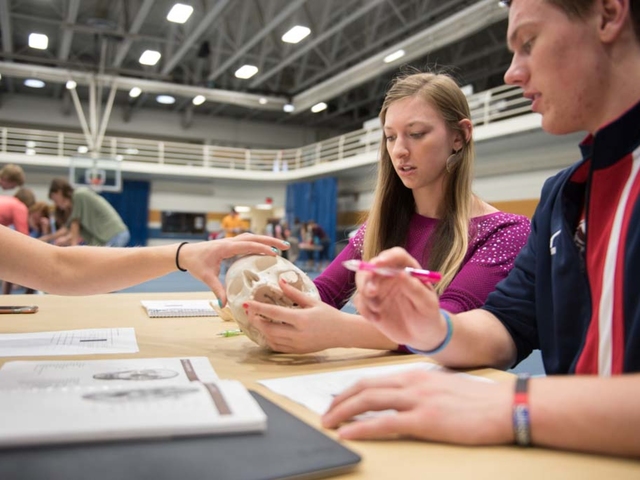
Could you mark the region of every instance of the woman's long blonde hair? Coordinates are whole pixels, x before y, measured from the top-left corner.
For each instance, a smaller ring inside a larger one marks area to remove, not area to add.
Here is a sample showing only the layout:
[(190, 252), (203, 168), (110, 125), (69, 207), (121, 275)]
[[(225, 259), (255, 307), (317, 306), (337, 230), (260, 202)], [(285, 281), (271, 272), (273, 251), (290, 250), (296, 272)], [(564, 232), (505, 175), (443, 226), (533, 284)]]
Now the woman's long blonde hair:
[[(444, 278), (435, 286), (437, 293), (442, 293), (456, 275), (467, 252), (469, 240), (469, 224), (474, 196), (471, 189), (474, 152), (473, 141), (460, 126), (460, 120), (470, 119), (470, 112), (466, 98), (454, 80), (446, 74), (414, 73), (396, 78), (387, 93), (379, 115), (383, 128), (388, 108), (395, 102), (408, 97), (419, 96), (439, 111), (450, 131), (461, 133), (464, 144), (463, 149), (449, 160), (444, 188), (444, 201), (439, 213), (440, 221), (428, 243), (430, 252), (428, 259), (418, 259), (427, 269), (440, 271)], [(411, 219), (416, 210), (412, 191), (405, 187), (396, 173), (386, 147), (385, 137), (383, 133), (380, 151), (380, 160), (373, 204), (366, 220), (367, 224), (363, 244), (363, 259), (368, 260), (386, 249), (396, 246), (405, 246)]]

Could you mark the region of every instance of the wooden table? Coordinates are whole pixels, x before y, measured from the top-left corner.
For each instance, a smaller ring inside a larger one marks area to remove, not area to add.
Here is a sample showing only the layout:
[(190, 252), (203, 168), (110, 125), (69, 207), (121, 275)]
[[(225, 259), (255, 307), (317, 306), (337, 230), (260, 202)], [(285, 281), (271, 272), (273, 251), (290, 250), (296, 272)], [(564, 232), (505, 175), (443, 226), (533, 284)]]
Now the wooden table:
[[(0, 297), (0, 305), (39, 305), (40, 312), (30, 315), (0, 315), (0, 333), (19, 333), (90, 328), (134, 327), (140, 350), (138, 354), (53, 357), (48, 358), (55, 360), (114, 358), (193, 356), (207, 356), (221, 378), (236, 378), (315, 427), (321, 428), (318, 416), (304, 407), (274, 393), (255, 382), (261, 379), (325, 372), (353, 368), (406, 363), (427, 360), (413, 355), (402, 355), (358, 349), (334, 349), (309, 355), (277, 355), (266, 353), (244, 336), (226, 338), (217, 336), (217, 332), (236, 327), (217, 318), (183, 318), (149, 319), (139, 302), (143, 299), (211, 299), (211, 294), (199, 293), (116, 294), (85, 297), (64, 297), (45, 295), (16, 295)], [(534, 479), (640, 479), (640, 462), (599, 456), (552, 451), (538, 448), (524, 449), (517, 447), (461, 447), (406, 440), (397, 441), (350, 441), (344, 443), (364, 457), (360, 467), (355, 472), (339, 477), (345, 479), (411, 479), (415, 478)], [(508, 373), (483, 368), (472, 373), (497, 380), (507, 379)], [(19, 360), (41, 360), (46, 357), (21, 358)], [(0, 357), (0, 363), (18, 359)], [(335, 437), (335, 432), (324, 430), (329, 435)]]

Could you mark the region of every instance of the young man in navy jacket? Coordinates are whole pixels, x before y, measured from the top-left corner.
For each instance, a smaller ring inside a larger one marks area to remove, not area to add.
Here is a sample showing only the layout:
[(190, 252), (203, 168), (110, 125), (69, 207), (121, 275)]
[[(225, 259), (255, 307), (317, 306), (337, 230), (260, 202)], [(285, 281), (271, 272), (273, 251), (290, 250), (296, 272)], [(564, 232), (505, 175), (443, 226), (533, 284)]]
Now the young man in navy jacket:
[[(407, 274), (391, 279), (370, 273), (358, 273), (358, 310), (392, 340), (429, 355), (445, 366), (460, 368), (487, 366), (508, 368), (540, 348), (549, 377), (488, 384), (436, 373), (415, 373), (361, 382), (337, 397), (322, 422), (331, 428), (364, 411), (395, 408), (399, 414), (358, 421), (339, 428), (343, 438), (369, 438), (399, 434), (424, 439), (466, 444), (518, 443), (627, 456), (640, 456), (640, 296), (640, 37), (640, 0), (514, 0), (502, 3), (509, 5), (508, 43), (514, 57), (504, 81), (523, 87), (524, 96), (532, 100), (532, 110), (542, 115), (542, 128), (551, 134), (590, 131), (581, 145), (583, 160), (547, 181), (532, 223), (531, 235), (508, 278), (499, 284), (482, 309), (454, 315), (439, 309), (435, 292)], [(419, 266), (401, 248), (384, 252), (373, 262), (394, 266)]]

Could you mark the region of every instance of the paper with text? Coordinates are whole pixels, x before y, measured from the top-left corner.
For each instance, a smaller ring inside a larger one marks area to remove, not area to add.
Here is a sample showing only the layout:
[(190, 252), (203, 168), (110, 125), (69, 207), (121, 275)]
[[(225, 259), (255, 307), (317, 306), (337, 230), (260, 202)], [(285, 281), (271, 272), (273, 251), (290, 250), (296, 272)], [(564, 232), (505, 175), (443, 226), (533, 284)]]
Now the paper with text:
[(175, 358), (154, 358), (74, 361), (14, 361), (5, 363), (0, 370), (0, 389), (23, 389), (92, 386), (110, 387), (119, 386), (154, 386), (188, 384), (193, 381), (208, 382), (216, 381), (218, 378), (207, 357), (179, 357)]
[(240, 382), (232, 380), (219, 380), (211, 383), (194, 382), (171, 385), (120, 385), (112, 387), (89, 386), (40, 389), (24, 389), (0, 390), (0, 446), (16, 446), (140, 438), (147, 438), (265, 431), (267, 422), (266, 415), (248, 391)]
[(149, 317), (153, 318), (166, 317), (190, 317), (213, 316), (219, 316), (208, 300), (175, 300), (159, 301), (143, 300), (141, 302)]
[[(334, 397), (360, 380), (367, 378), (403, 373), (407, 371), (419, 369), (432, 371), (437, 370), (445, 371), (443, 367), (435, 364), (420, 362), (405, 364), (362, 368), (324, 373), (263, 380), (258, 382), (271, 390), (300, 404), (321, 415), (327, 411)], [(462, 373), (457, 374), (483, 381), (488, 381), (485, 379)]]
[(139, 351), (133, 328), (108, 328), (106, 329), (90, 329), (46, 332), (11, 334), (0, 334), (0, 357), (27, 356), (50, 356), (104, 354), (135, 353)]

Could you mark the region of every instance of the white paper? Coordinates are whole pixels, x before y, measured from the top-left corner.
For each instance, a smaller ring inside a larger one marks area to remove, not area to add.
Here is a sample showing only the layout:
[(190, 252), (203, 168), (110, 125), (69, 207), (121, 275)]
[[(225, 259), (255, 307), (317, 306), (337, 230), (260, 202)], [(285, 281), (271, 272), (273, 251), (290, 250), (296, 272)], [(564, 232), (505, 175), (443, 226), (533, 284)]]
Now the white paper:
[(0, 357), (15, 356), (50, 356), (104, 354), (129, 353), (135, 353), (139, 351), (133, 328), (112, 328), (110, 329), (91, 329), (45, 332), (13, 334), (0, 334)]
[(95, 386), (104, 387), (127, 386), (153, 386), (189, 384), (193, 381), (212, 382), (219, 379), (207, 357), (177, 357), (175, 358), (158, 358), (70, 361), (14, 361), (5, 363), (0, 370), (0, 389), (26, 389)]
[(21, 390), (0, 390), (0, 446), (10, 446), (135, 438), (170, 437), (175, 436), (262, 431), (266, 429), (267, 416), (244, 386), (239, 381), (220, 381), (213, 383), (191, 382), (187, 384), (175, 385), (96, 387), (80, 387)]
[[(327, 411), (334, 397), (360, 380), (367, 378), (397, 374), (416, 369), (432, 371), (437, 370), (444, 371), (445, 369), (435, 364), (420, 362), (406, 364), (364, 368), (324, 373), (263, 380), (258, 382), (271, 390), (292, 400), (308, 408), (314, 412), (321, 415)], [(481, 381), (490, 381), (483, 378), (462, 373), (456, 373)]]
[(153, 318), (160, 317), (187, 317), (210, 316), (218, 316), (218, 314), (209, 301), (205, 300), (174, 300), (160, 301), (144, 300), (140, 302), (146, 310), (148, 315)]

